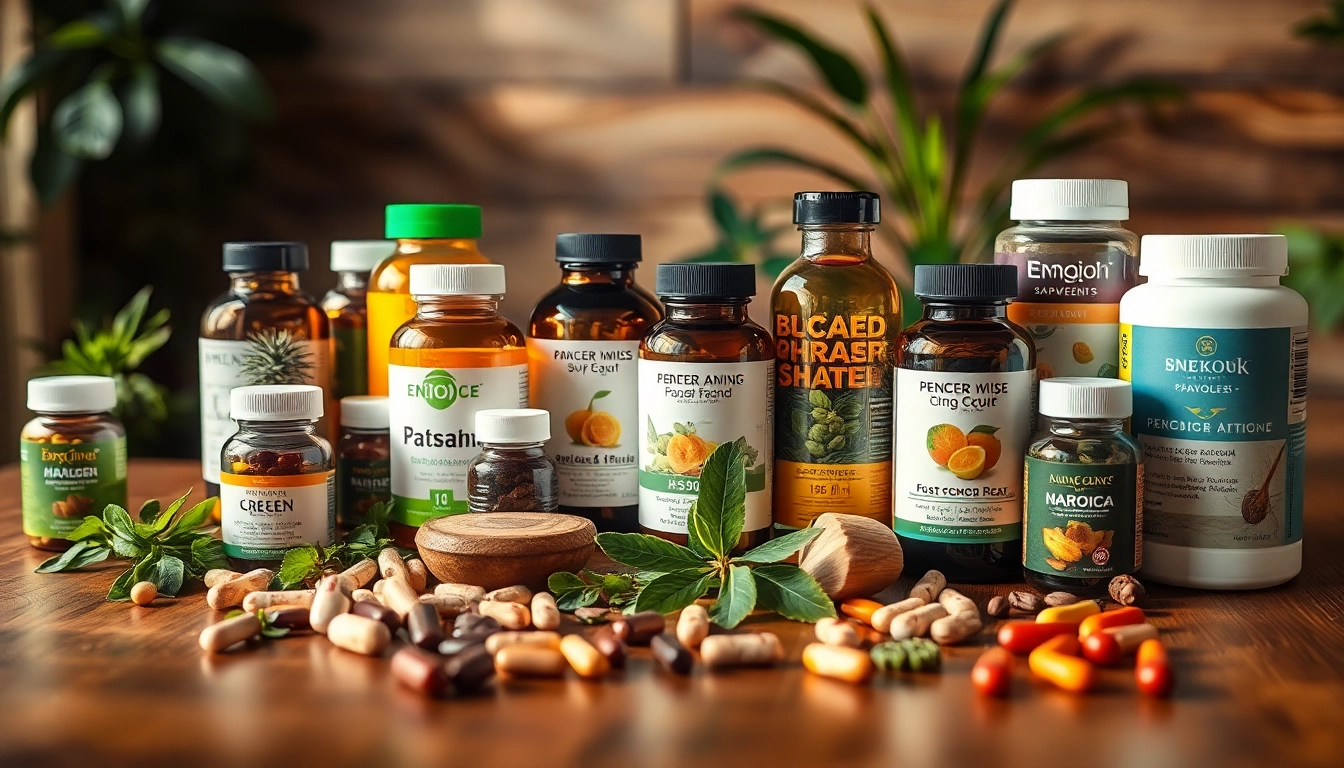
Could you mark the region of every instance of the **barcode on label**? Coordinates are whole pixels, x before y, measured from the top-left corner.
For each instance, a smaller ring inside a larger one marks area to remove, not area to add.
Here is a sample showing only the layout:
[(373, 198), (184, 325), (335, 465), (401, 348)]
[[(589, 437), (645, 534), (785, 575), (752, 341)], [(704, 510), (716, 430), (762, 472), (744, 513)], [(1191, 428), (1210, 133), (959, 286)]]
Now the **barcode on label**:
[(1291, 351), (1291, 385), (1290, 414), (1299, 414), (1305, 411), (1308, 381), (1308, 334), (1306, 330), (1294, 330), (1292, 334)]

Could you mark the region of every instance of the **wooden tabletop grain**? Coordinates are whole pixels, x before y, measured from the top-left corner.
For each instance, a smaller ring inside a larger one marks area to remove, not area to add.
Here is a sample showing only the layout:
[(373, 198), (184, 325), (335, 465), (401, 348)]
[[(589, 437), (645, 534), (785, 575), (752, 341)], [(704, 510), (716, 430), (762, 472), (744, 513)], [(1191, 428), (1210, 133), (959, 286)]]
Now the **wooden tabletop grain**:
[[(625, 671), (604, 680), (498, 681), (481, 696), (430, 701), (397, 686), (384, 658), (366, 658), (336, 649), (319, 636), (284, 638), (254, 650), (209, 656), (197, 649), (196, 634), (221, 616), (206, 607), (200, 590), (146, 607), (102, 602), (119, 564), (73, 574), (35, 575), (32, 570), (46, 555), (28, 547), (20, 533), (16, 468), (0, 469), (0, 766), (585, 766), (740, 766), (764, 768), (786, 765), (1019, 766), (1338, 766), (1344, 756), (1344, 506), (1344, 401), (1313, 402), (1309, 432), (1305, 571), (1289, 585), (1254, 593), (1211, 593), (1151, 586), (1149, 607), (1172, 650), (1179, 681), (1171, 701), (1147, 700), (1136, 693), (1129, 670), (1106, 671), (1099, 691), (1074, 696), (1031, 681), (1021, 663), (1012, 697), (1004, 701), (980, 699), (971, 689), (968, 672), (989, 633), (949, 652), (941, 675), (897, 675), (860, 688), (806, 675), (798, 661), (811, 627), (756, 615), (747, 624), (779, 633), (790, 654), (782, 668), (677, 678), (662, 672), (640, 648)], [(200, 480), (195, 464), (172, 461), (132, 462), (131, 501), (171, 497)], [(1009, 586), (965, 589), (980, 601)]]

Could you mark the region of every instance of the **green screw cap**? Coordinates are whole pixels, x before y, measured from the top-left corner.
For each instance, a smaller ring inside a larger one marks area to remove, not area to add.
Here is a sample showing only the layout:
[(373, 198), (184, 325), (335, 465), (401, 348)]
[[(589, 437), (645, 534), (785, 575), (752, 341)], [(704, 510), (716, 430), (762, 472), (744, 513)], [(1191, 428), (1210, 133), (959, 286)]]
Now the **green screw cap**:
[(385, 210), (385, 236), (390, 239), (479, 239), (482, 234), (482, 214), (480, 206), (463, 204), (389, 204)]

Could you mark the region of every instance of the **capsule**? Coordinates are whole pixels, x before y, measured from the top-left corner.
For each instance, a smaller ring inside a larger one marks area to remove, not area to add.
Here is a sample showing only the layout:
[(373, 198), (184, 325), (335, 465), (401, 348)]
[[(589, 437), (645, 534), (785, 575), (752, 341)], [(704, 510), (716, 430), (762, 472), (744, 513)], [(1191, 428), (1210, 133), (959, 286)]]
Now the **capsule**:
[(617, 638), (630, 645), (640, 645), (649, 644), (653, 638), (663, 632), (666, 626), (665, 616), (657, 611), (646, 611), (622, 617), (611, 624), (612, 630)]
[(470, 610), (470, 604), (456, 596), (428, 594), (421, 594), (418, 599), (422, 603), (432, 605), (442, 618), (454, 618)]
[(471, 637), (465, 637), (463, 638), (449, 638), (442, 641), (437, 648), (437, 652), (443, 656), (454, 656), (474, 647), (485, 647), (482, 639)]
[(1084, 639), (1090, 635), (1110, 628), (1128, 625), (1141, 624), (1145, 621), (1145, 615), (1142, 609), (1137, 607), (1125, 607), (1115, 610), (1094, 614), (1085, 618), (1078, 626), (1078, 635), (1080, 639)]
[(672, 636), (664, 633), (656, 635), (650, 640), (650, 648), (653, 656), (667, 671), (680, 675), (689, 675), (693, 665), (693, 658), (690, 652)]
[(486, 593), (481, 601), (507, 602), (525, 606), (530, 604), (533, 594), (529, 588), (521, 585), (514, 585), (497, 589)]
[(294, 631), (310, 630), (310, 608), (302, 606), (282, 606), (265, 609), (266, 622), (272, 627)]
[(413, 558), (405, 561), (404, 564), (406, 568), (408, 582), (414, 590), (418, 593), (424, 592), (427, 586), (428, 580), (428, 573), (425, 564), (419, 558)]
[(502, 631), (493, 634), (485, 639), (485, 647), (493, 656), (505, 647), (515, 645), (527, 645), (559, 649), (561, 644), (561, 636), (555, 632)]
[(828, 645), (857, 648), (861, 646), (861, 641), (855, 627), (845, 620), (827, 617), (819, 619), (814, 628), (815, 635), (818, 641)]
[(235, 644), (256, 637), (262, 631), (262, 623), (255, 614), (248, 613), (233, 617), (210, 625), (203, 629), (198, 640), (200, 647), (208, 652), (215, 653), (221, 652)]
[(407, 615), (416, 605), (420, 604), (419, 595), (404, 578), (386, 578), (378, 583), (384, 585), (380, 598), (383, 604), (395, 611), (404, 620)]
[(568, 666), (565, 656), (557, 649), (548, 647), (528, 645), (512, 645), (501, 648), (494, 658), (496, 670), (512, 676), (525, 677), (559, 677)]
[(463, 650), (447, 662), (446, 669), (455, 689), (463, 694), (478, 691), (495, 673), (495, 663), (493, 658), (481, 645)]
[(416, 647), (403, 646), (392, 656), (390, 665), (393, 676), (402, 684), (422, 694), (433, 696), (442, 695), (448, 688), (451, 681), (441, 657)]
[(805, 668), (814, 674), (851, 683), (865, 683), (873, 676), (874, 668), (869, 654), (857, 649), (826, 645), (822, 643), (811, 643), (804, 649), (802, 659)]
[(209, 588), (207, 595), (207, 605), (216, 610), (222, 610), (239, 606), (248, 593), (265, 590), (271, 581), (274, 575), (272, 571), (263, 568), (254, 570)]
[(265, 609), (281, 605), (289, 605), (311, 607), (315, 594), (315, 590), (291, 590), (289, 591), (260, 591), (248, 593), (243, 599), (242, 608), (245, 612), (254, 613), (260, 609)]
[(209, 589), (243, 575), (242, 573), (227, 569), (210, 569), (204, 575), (203, 580), (205, 587)]
[(783, 647), (778, 637), (771, 633), (745, 633), (728, 635), (713, 635), (705, 639), (700, 649), (702, 661), (711, 669), (718, 669), (743, 666), (770, 666), (783, 658)]
[(363, 559), (346, 569), (339, 574), (342, 586), (348, 593), (364, 587), (378, 574), (378, 567), (376, 562), (368, 557)]
[(397, 630), (401, 628), (401, 619), (395, 612), (380, 603), (373, 601), (361, 601), (355, 603), (350, 612), (354, 614), (382, 622), (389, 630), (392, 635), (396, 635)]
[(873, 612), (871, 619), (872, 628), (884, 634), (888, 632), (894, 619), (898, 616), (924, 606), (926, 602), (920, 597), (911, 597), (891, 604), (885, 605)]
[(623, 669), (628, 655), (627, 645), (616, 636), (609, 627), (604, 627), (593, 636), (592, 643), (596, 649), (606, 657), (613, 669)]
[(473, 585), (454, 583), (441, 583), (435, 587), (433, 593), (437, 595), (456, 596), (467, 602), (479, 602), (485, 599), (486, 591), (481, 587)]
[(452, 637), (463, 637), (469, 635), (480, 635), (483, 641), (485, 636), (502, 630), (500, 623), (491, 617), (475, 614), (462, 614), (455, 619)]
[(537, 630), (550, 631), (558, 629), (561, 621), (561, 615), (554, 598), (549, 592), (539, 592), (532, 597), (530, 605), (532, 624)]
[(438, 612), (433, 605), (426, 603), (419, 603), (407, 614), (406, 623), (409, 638), (412, 644), (422, 649), (431, 651), (436, 650), (439, 644), (444, 638), (443, 628)]
[(310, 626), (315, 632), (326, 634), (330, 621), (336, 616), (347, 612), (351, 606), (350, 600), (342, 590), (339, 576), (334, 575), (325, 577), (319, 582), (310, 610)]
[(703, 606), (693, 603), (682, 610), (676, 625), (676, 635), (679, 642), (684, 646), (691, 649), (698, 648), (710, 632), (708, 611)]
[(379, 552), (377, 562), (382, 579), (387, 580), (399, 578), (410, 584), (410, 577), (404, 561), (395, 547), (386, 547)]
[(1046, 608), (1037, 615), (1036, 621), (1043, 623), (1053, 623), (1058, 622), (1079, 624), (1088, 617), (1100, 613), (1100, 608), (1097, 602), (1092, 600), (1083, 600), (1072, 604)]
[(505, 629), (517, 631), (527, 629), (531, 624), (530, 610), (524, 605), (512, 602), (488, 601), (483, 601), (476, 606), (480, 614), (495, 619)]
[(873, 600), (862, 598), (850, 598), (841, 602), (840, 606), (841, 612), (848, 616), (855, 618), (872, 627), (874, 613), (885, 606)]
[(559, 644), (559, 649), (576, 673), (582, 677), (590, 679), (599, 678), (607, 674), (610, 669), (610, 664), (607, 658), (590, 643), (579, 634), (571, 634), (563, 638)]
[(363, 616), (349, 613), (343, 613), (333, 618), (327, 628), (327, 637), (333, 644), (342, 649), (369, 656), (375, 656), (381, 654), (391, 642), (391, 634), (385, 624), (380, 621)]

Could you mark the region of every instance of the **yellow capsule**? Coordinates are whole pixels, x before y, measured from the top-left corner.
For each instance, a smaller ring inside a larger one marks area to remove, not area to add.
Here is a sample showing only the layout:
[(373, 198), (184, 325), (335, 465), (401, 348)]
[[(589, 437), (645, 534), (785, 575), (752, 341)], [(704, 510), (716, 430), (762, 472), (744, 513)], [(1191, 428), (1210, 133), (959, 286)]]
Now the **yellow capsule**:
[(1079, 624), (1087, 617), (1101, 612), (1098, 603), (1092, 600), (1083, 600), (1069, 605), (1052, 607), (1042, 610), (1037, 616), (1037, 623), (1048, 623), (1053, 622)]

